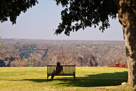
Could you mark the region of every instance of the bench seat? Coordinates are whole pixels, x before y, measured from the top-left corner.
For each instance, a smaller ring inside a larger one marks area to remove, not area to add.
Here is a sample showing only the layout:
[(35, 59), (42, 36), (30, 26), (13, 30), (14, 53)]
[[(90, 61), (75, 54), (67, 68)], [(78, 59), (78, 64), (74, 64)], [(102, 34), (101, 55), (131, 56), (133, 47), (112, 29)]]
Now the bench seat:
[[(63, 72), (62, 72), (58, 75), (57, 74), (53, 76), (72, 76), (73, 76), (75, 80), (75, 65), (61, 65), (63, 68)], [(54, 70), (56, 70), (56, 65), (47, 65), (47, 80), (49, 76), (52, 76), (53, 69)]]

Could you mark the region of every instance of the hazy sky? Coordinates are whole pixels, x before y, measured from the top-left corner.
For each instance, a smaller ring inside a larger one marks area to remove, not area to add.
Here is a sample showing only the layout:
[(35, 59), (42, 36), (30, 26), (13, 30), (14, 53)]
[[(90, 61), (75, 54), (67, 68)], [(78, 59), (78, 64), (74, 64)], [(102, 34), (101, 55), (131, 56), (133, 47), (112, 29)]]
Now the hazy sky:
[(54, 31), (57, 27), (58, 25), (61, 21), (61, 12), (62, 8), (61, 5), (59, 6), (56, 5), (55, 1), (51, 0), (38, 0), (39, 2), (40, 3), (31, 8), (25, 13), (21, 13), (19, 17), (18, 16), (17, 21), (15, 25), (12, 25), (12, 23), (8, 21), (4, 22), (5, 23), (0, 23), (0, 29), (1, 33), (0, 34), (2, 37), (3, 38), (12, 38), (29, 39), (42, 39), (59, 40), (97, 40), (124, 40), (123, 37), (122, 27), (121, 26), (118, 21), (118, 18), (115, 20), (110, 19), (110, 24), (111, 24), (110, 28), (109, 28), (102, 33), (98, 28), (88, 28), (84, 30), (80, 30), (77, 32), (71, 32), (71, 36), (67, 36), (63, 34), (58, 35), (54, 35)]

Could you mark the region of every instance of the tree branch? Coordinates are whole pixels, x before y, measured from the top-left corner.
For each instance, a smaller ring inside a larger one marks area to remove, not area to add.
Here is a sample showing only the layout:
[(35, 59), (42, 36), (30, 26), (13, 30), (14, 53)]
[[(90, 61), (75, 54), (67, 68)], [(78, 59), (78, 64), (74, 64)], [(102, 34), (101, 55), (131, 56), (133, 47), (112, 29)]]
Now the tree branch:
[(119, 0), (113, 0), (113, 1), (117, 7), (118, 11), (119, 9)]

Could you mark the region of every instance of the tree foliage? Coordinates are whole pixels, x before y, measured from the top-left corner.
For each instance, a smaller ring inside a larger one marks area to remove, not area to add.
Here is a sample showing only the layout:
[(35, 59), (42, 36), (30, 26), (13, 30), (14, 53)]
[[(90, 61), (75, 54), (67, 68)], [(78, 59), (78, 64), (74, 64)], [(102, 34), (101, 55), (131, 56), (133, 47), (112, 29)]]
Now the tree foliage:
[(39, 3), (38, 2), (37, 0), (0, 0), (0, 21), (3, 22), (8, 20), (8, 17), (13, 24), (17, 22), (16, 21), (17, 15), (18, 17), (21, 13), (22, 12), (26, 12), (27, 10), (28, 9), (33, 6), (37, 4), (35, 3)]
[(83, 29), (87, 27), (90, 27), (95, 26), (93, 27), (99, 26), (99, 29), (103, 31), (110, 26), (109, 21), (109, 17), (114, 18), (116, 18), (117, 12), (117, 8), (114, 2), (112, 1), (114, 0), (55, 0), (57, 5), (61, 4), (64, 8), (65, 7), (63, 11), (62, 9), (61, 16), (62, 21), (59, 25), (58, 28), (55, 33), (58, 34), (62, 33), (63, 31), (66, 35), (70, 35), (70, 32), (73, 31), (77, 31), (82, 28)]

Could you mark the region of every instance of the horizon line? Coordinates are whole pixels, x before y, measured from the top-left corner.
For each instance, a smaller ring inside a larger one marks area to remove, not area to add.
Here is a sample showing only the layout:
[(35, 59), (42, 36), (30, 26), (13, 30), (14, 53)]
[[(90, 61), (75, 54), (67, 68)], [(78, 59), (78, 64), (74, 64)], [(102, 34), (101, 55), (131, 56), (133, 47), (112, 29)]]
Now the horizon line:
[(1, 39), (7, 39), (20, 40), (54, 40), (58, 41), (56, 40), (61, 41), (125, 41), (123, 40), (93, 40), (89, 39), (91, 40), (79, 39), (80, 40), (76, 39), (35, 39), (23, 38), (0, 38)]

